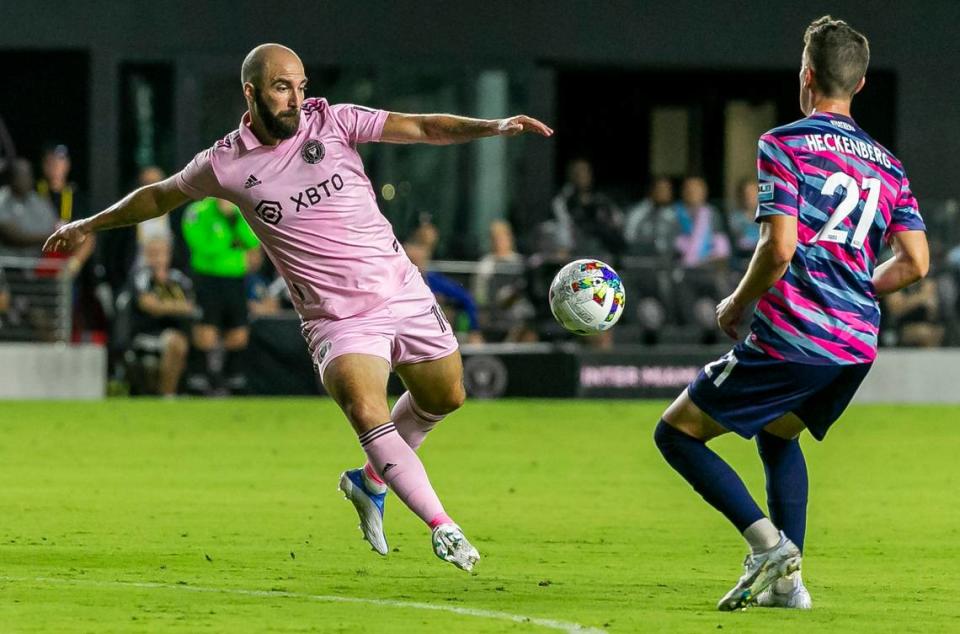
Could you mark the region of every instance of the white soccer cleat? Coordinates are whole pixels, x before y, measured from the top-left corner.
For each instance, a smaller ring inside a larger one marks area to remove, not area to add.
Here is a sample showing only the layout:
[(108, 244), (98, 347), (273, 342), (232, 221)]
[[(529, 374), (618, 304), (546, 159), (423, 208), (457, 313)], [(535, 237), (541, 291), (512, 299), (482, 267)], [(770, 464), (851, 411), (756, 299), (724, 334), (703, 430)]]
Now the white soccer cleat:
[(800, 570), (801, 564), (801, 552), (782, 532), (780, 542), (767, 552), (748, 555), (744, 562), (745, 572), (734, 587), (718, 602), (717, 609), (723, 611), (742, 609), (757, 602), (757, 596), (779, 579)]
[(778, 588), (780, 584), (775, 582), (757, 596), (756, 604), (760, 607), (799, 609), (808, 610), (812, 608), (812, 600), (808, 591), (805, 587), (799, 572), (784, 578), (793, 582), (791, 589), (786, 592), (780, 592)]
[(456, 524), (449, 523), (440, 525), (433, 529), (432, 536), (432, 543), (435, 554), (441, 559), (448, 562), (465, 571), (471, 572), (475, 563), (481, 558), (477, 549), (473, 547)]
[(362, 475), (362, 469), (354, 469), (343, 472), (341, 476), (338, 488), (354, 506), (359, 516), (360, 522), (360, 529), (365, 540), (370, 543), (372, 549), (381, 555), (387, 555), (389, 551), (383, 528), (384, 504), (386, 493), (377, 494), (370, 491), (365, 486)]

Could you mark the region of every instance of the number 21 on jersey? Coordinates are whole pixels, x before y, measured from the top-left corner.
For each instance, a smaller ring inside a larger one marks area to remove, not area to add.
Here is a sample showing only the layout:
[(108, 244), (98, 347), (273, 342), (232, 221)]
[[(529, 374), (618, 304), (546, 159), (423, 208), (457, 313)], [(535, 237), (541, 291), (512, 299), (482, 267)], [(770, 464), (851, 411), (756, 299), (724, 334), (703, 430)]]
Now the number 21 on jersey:
[(861, 190), (867, 191), (867, 198), (860, 217), (849, 244), (855, 249), (861, 249), (877, 212), (881, 188), (881, 180), (874, 178), (863, 178), (859, 186), (853, 177), (843, 172), (835, 172), (825, 182), (820, 193), (828, 196), (833, 195), (840, 186), (844, 187), (845, 195), (828, 220), (812, 240), (811, 244), (822, 241), (843, 244), (847, 241), (848, 231), (837, 226), (854, 211), (860, 201)]

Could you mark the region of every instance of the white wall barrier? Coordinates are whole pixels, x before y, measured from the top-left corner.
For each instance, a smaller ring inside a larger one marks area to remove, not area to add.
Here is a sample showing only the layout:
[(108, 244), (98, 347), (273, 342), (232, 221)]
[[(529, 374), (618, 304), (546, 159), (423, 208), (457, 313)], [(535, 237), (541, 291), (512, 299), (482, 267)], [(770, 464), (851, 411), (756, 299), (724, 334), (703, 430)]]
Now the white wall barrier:
[(873, 368), (862, 385), (854, 402), (863, 403), (960, 403), (960, 349), (952, 348), (918, 350), (882, 348)]
[[(68, 345), (53, 343), (2, 343), (0, 347), (0, 399), (99, 399), (105, 396), (107, 355), (105, 348), (91, 344)], [(914, 350), (882, 349), (877, 362), (858, 392), (855, 403), (960, 403), (960, 349)], [(683, 361), (695, 370), (701, 363), (700, 355), (712, 357), (710, 352), (703, 351), (686, 359), (680, 354), (663, 351), (654, 359), (651, 354), (639, 355), (634, 364), (647, 369), (659, 367), (669, 361), (672, 367)], [(650, 396), (664, 398), (663, 394), (650, 392), (651, 385), (640, 391), (637, 386), (610, 385), (605, 389), (592, 385), (579, 387), (580, 396), (623, 397)], [(534, 358), (541, 366), (549, 358), (548, 368), (563, 376), (563, 381), (552, 381), (570, 385), (564, 391), (564, 395), (574, 396), (577, 371), (576, 366), (559, 371), (557, 359), (564, 356), (576, 359), (578, 355), (546, 354), (519, 355)], [(625, 362), (621, 355), (586, 355), (580, 357), (581, 383), (584, 368), (595, 371), (594, 365), (621, 368)], [(549, 396), (541, 390), (534, 390), (539, 397)], [(669, 388), (671, 395), (679, 388), (671, 384)], [(528, 395), (529, 389), (520, 391), (515, 395)], [(466, 356), (476, 356), (471, 348)], [(657, 391), (667, 387), (656, 384)], [(690, 377), (681, 377), (680, 382), (685, 382)], [(520, 375), (527, 376), (526, 368)]]
[(0, 347), (0, 399), (78, 399), (87, 400), (103, 398), (106, 390), (107, 356), (105, 347), (91, 344), (68, 345), (57, 343), (2, 343)]

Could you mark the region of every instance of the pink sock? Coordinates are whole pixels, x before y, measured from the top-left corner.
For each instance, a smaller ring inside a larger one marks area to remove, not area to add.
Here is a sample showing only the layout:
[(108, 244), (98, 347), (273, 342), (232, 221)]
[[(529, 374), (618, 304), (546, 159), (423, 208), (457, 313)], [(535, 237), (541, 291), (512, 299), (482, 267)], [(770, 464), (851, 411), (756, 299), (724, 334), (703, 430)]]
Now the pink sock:
[[(443, 415), (436, 415), (425, 412), (417, 405), (409, 391), (405, 391), (397, 401), (392, 410), (391, 415), (393, 423), (397, 431), (411, 449), (417, 450), (427, 435), (444, 417)], [(377, 493), (377, 487), (385, 484), (368, 462), (364, 469), (364, 473), (368, 486)]]
[(425, 412), (415, 401), (409, 391), (405, 391), (397, 401), (391, 412), (391, 418), (399, 434), (412, 449), (417, 450), (424, 440), (427, 434), (443, 419), (445, 415), (437, 415)]
[(386, 423), (363, 434), (358, 438), (373, 470), (410, 509), (432, 528), (442, 523), (452, 523), (432, 487), (422, 464), (416, 454), (398, 433), (393, 423)]

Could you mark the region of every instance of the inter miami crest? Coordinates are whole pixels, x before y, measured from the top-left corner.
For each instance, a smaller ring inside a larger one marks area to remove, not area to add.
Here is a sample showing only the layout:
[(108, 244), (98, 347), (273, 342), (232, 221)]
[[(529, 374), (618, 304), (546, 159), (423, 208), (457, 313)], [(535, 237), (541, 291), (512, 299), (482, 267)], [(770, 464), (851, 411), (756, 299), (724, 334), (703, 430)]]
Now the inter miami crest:
[(325, 149), (322, 143), (317, 140), (312, 139), (305, 142), (301, 148), (301, 156), (306, 163), (313, 164), (317, 164), (325, 157)]

